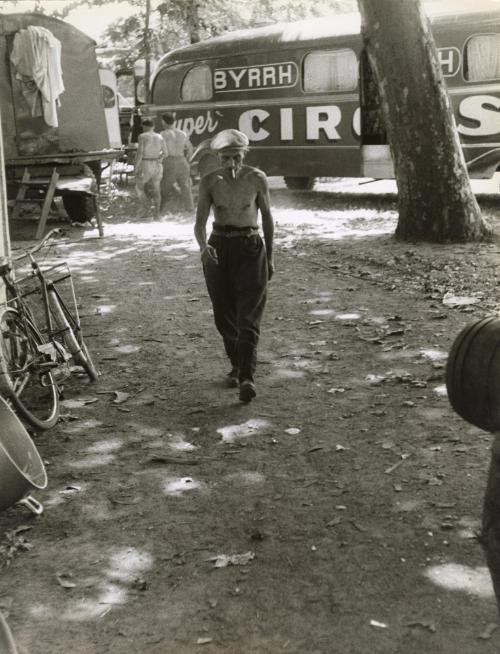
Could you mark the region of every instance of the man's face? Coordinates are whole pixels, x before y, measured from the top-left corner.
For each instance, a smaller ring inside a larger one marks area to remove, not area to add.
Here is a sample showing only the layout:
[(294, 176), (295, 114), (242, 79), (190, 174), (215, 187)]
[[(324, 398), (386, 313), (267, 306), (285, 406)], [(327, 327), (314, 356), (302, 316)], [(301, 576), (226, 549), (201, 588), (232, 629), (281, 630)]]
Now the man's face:
[(218, 153), (218, 156), (221, 167), (228, 169), (231, 173), (233, 177), (238, 171), (242, 168), (244, 159), (246, 152), (242, 149), (227, 149)]

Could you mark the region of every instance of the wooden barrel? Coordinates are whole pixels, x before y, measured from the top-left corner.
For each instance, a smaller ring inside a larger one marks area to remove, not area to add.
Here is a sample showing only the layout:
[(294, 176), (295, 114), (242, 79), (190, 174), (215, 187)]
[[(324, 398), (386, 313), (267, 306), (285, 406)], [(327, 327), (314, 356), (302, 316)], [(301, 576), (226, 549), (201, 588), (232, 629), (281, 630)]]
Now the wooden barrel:
[(456, 337), (449, 354), (446, 371), (446, 383), (449, 400), (454, 410), (468, 422), (488, 432), (500, 431), (500, 317), (491, 316), (469, 324)]

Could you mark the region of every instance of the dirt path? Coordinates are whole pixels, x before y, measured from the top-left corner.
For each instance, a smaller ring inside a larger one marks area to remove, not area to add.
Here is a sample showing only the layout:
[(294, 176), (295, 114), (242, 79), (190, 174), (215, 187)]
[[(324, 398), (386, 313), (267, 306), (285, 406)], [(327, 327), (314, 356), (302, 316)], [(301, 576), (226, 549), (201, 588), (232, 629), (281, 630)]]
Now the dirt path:
[[(453, 338), (465, 323), (497, 310), (499, 245), (438, 247), (397, 244), (389, 237), (395, 221), (392, 199), (294, 195), (277, 189), (272, 193), (278, 227), (277, 272), (271, 287), (260, 350), (257, 400), (245, 406), (221, 383), (227, 368), (215, 330), (188, 219), (141, 225), (128, 218), (135, 208), (126, 196), (117, 196), (109, 206), (105, 239), (87, 239), (58, 247), (57, 254), (68, 260), (75, 274), (87, 340), (103, 375), (96, 386), (75, 377), (65, 388), (63, 419), (53, 431), (34, 437), (51, 479), (46, 492), (36, 494), (46, 509), (40, 519), (17, 507), (0, 514), (0, 605), (20, 645), (31, 654), (185, 654), (199, 652), (229, 654), (401, 654), (496, 654), (500, 648), (500, 630), (490, 632), (497, 613), (481, 550), (474, 536), (479, 522), (491, 437), (453, 415), (444, 390), (444, 362)], [(452, 307), (454, 296), (479, 298), (477, 303)], [(498, 225), (499, 210), (486, 201), (485, 210)]]

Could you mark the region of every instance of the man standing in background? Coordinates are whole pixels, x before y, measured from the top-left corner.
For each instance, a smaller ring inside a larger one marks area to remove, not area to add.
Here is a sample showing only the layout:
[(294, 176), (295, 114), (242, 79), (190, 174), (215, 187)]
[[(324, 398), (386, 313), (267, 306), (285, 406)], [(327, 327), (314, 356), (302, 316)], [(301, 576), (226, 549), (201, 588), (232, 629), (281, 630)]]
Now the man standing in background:
[[(173, 199), (178, 198), (181, 209), (187, 212), (194, 212), (194, 206), (191, 185), (189, 160), (193, 152), (193, 148), (186, 133), (174, 126), (174, 114), (166, 113), (162, 117), (163, 130), (161, 134), (167, 149), (167, 156), (164, 162), (164, 167), (162, 185), (162, 209), (166, 210), (169, 204), (173, 206)], [(176, 188), (176, 183), (179, 189)]]
[(160, 186), (163, 174), (163, 166), (162, 162), (167, 153), (164, 141), (161, 136), (154, 131), (154, 125), (152, 121), (148, 119), (142, 122), (144, 132), (138, 136), (138, 146), (135, 164), (135, 179), (137, 196), (142, 206), (140, 217), (144, 218), (148, 215), (149, 209), (149, 201), (145, 189), (146, 185), (150, 186), (152, 190), (154, 206), (154, 218), (158, 220), (160, 216), (161, 196), (161, 190)]

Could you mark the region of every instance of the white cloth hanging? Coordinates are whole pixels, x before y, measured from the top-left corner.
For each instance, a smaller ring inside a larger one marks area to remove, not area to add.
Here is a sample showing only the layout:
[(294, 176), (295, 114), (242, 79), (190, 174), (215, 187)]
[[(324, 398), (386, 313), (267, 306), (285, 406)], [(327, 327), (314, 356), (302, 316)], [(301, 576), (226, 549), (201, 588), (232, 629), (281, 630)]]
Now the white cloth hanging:
[(22, 92), (29, 105), (32, 116), (40, 115), (39, 102), (41, 95), (41, 109), (45, 122), (52, 127), (58, 127), (57, 107), (61, 105), (59, 97), (64, 90), (61, 65), (61, 43), (48, 29), (38, 26), (29, 26), (16, 33), (10, 58), (16, 70), (16, 78), (22, 82)]

